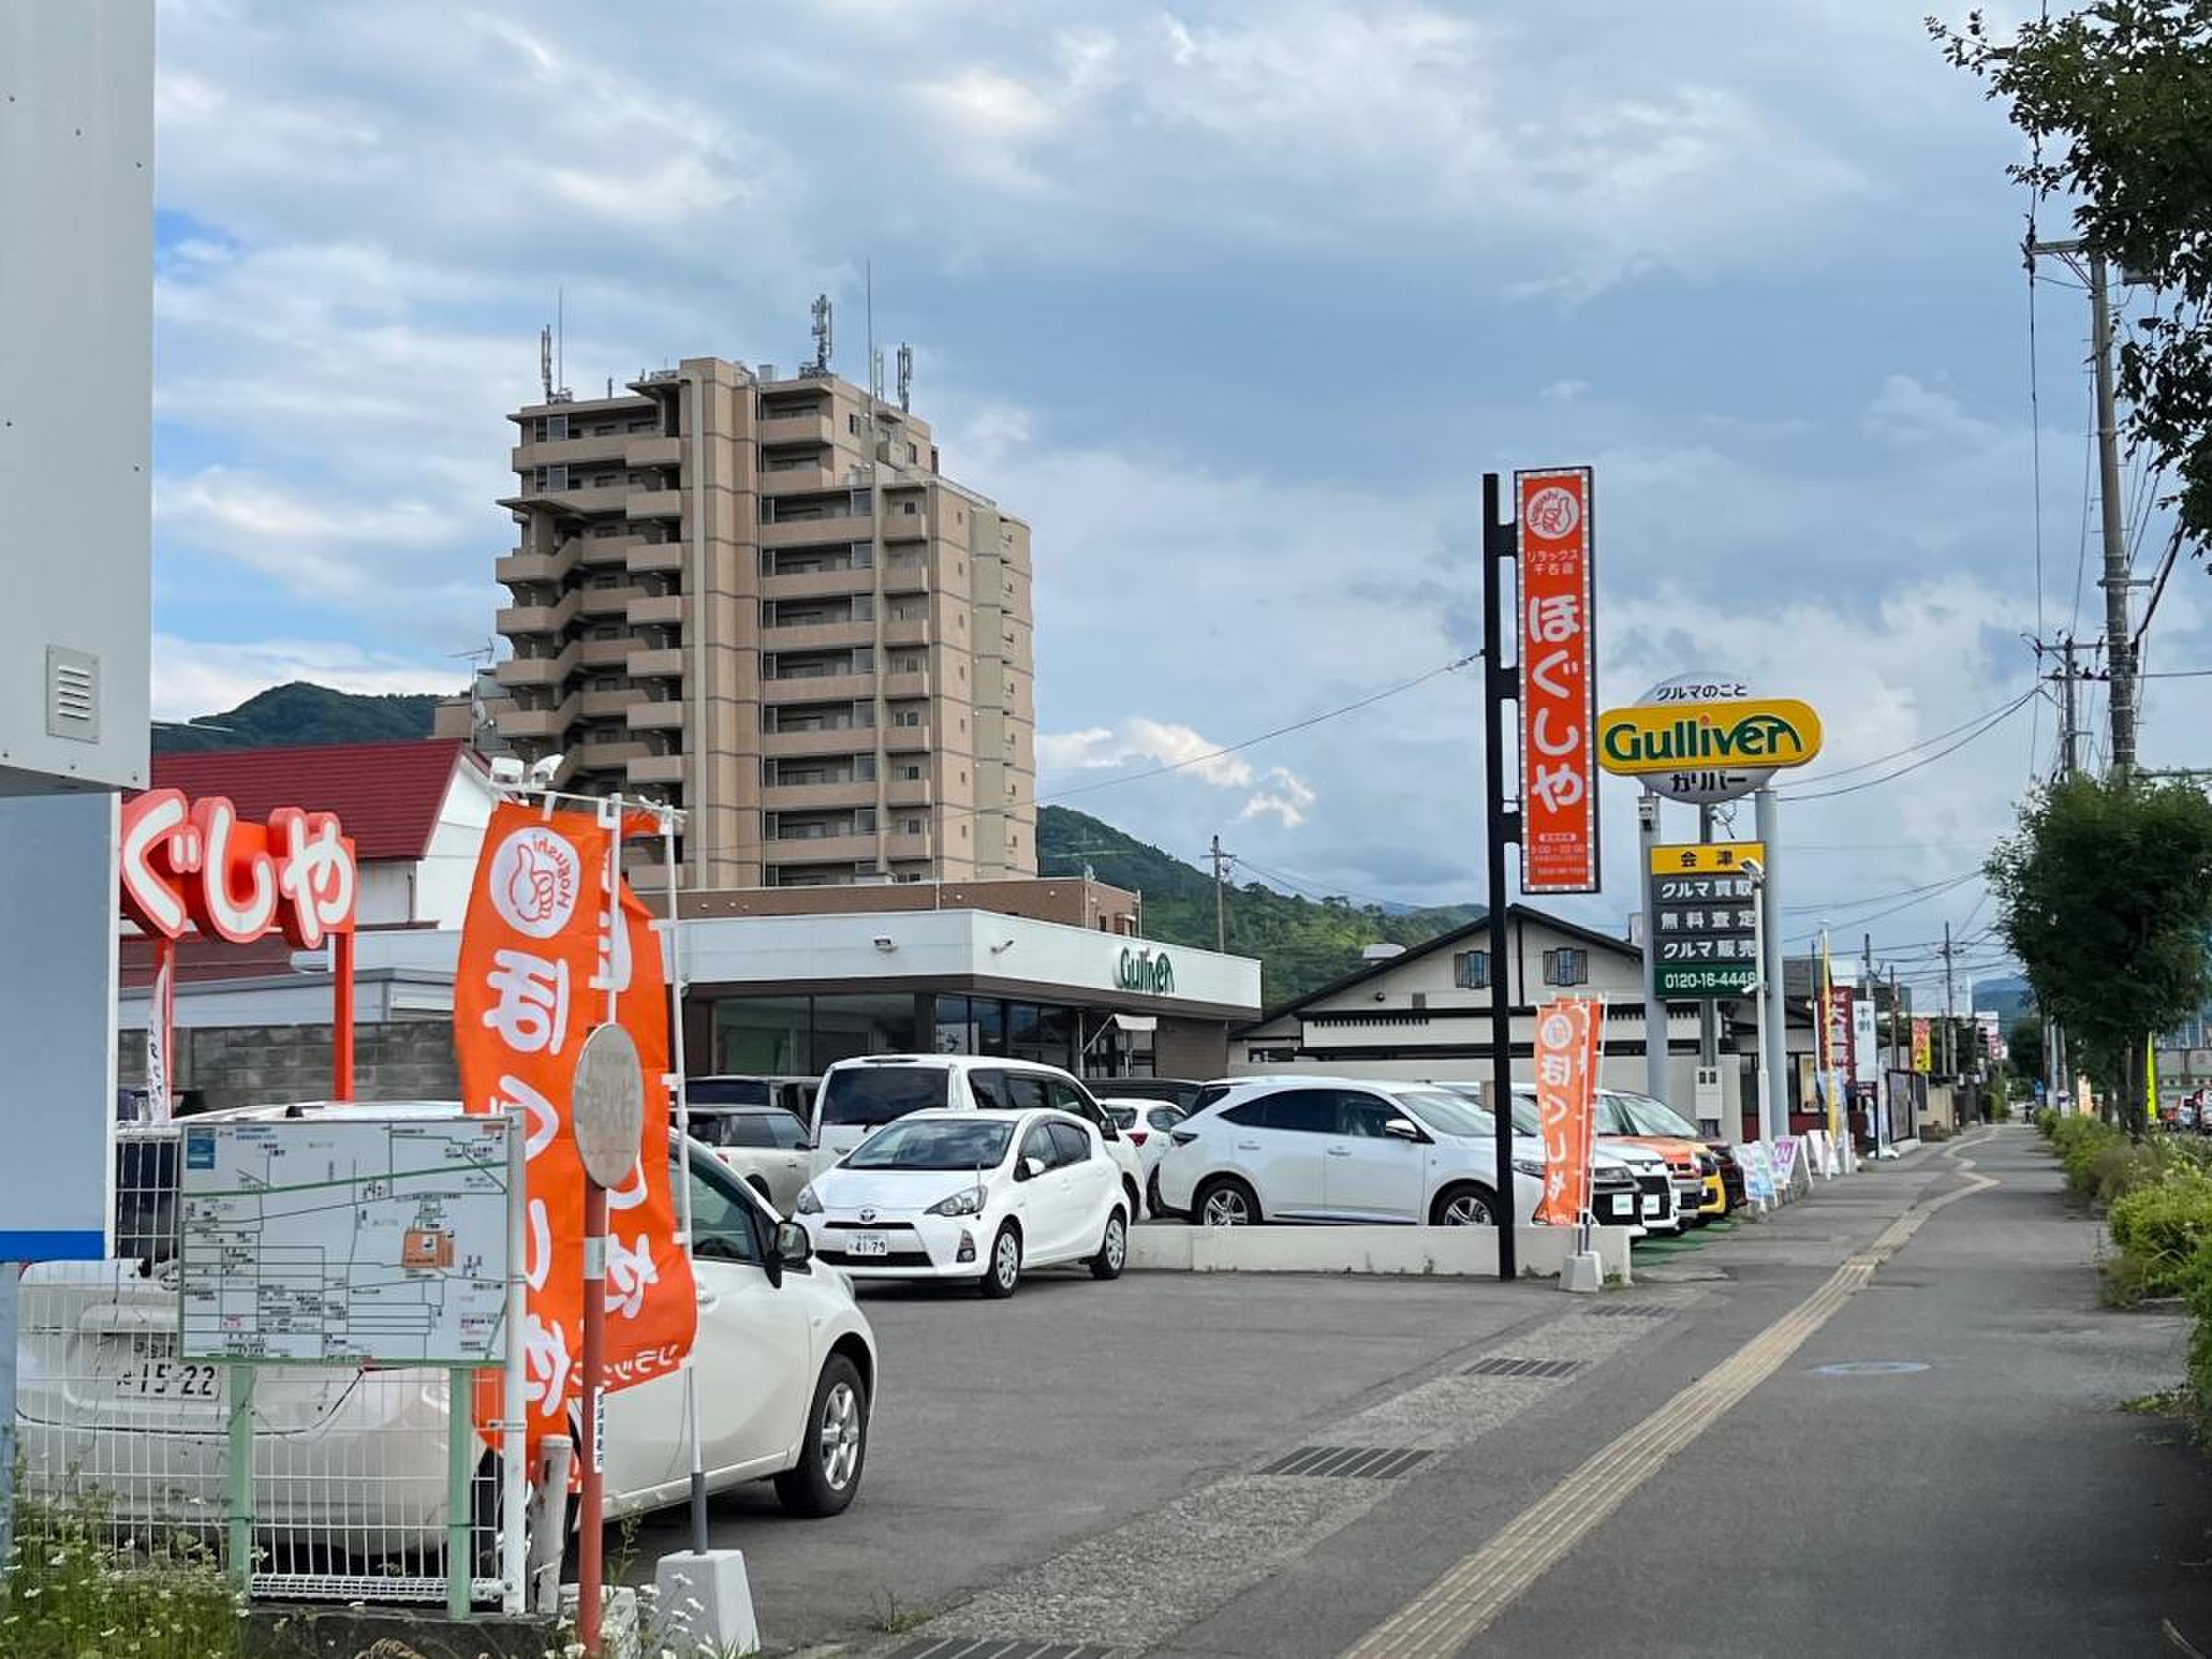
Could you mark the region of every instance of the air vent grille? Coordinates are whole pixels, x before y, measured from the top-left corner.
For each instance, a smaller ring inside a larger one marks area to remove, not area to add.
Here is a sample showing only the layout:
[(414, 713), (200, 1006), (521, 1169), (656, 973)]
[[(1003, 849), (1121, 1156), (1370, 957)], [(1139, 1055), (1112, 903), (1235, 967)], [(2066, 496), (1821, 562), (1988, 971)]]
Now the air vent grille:
[(98, 656), (86, 652), (51, 645), (46, 650), (46, 732), (51, 736), (91, 743), (100, 740), (100, 675)]

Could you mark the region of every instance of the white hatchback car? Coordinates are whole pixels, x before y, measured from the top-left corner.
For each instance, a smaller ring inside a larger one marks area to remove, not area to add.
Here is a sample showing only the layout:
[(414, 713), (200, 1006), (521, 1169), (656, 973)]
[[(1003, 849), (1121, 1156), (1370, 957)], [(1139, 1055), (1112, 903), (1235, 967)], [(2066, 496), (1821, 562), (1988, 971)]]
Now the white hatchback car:
[[(1265, 1220), (1492, 1225), (1497, 1213), (1498, 1173), (1489, 1118), (1456, 1094), (1432, 1087), (1300, 1076), (1243, 1078), (1223, 1087), (1171, 1133), (1174, 1146), (1159, 1166), (1158, 1186), (1162, 1207), (1209, 1226), (1246, 1225)], [(1516, 1161), (1511, 1175), (1515, 1216), (1530, 1216), (1543, 1191), (1542, 1168)]]
[[(126, 1530), (224, 1514), (226, 1406), (215, 1367), (178, 1361), (174, 1213), (177, 1137), (135, 1136), (120, 1147), (125, 1202), (118, 1219), (118, 1241), (135, 1259), (34, 1265), (23, 1274), (18, 1428), (26, 1489), (53, 1499), (96, 1486), (106, 1514)], [(689, 1154), (699, 1318), (694, 1348), (709, 1489), (771, 1478), (786, 1510), (806, 1517), (840, 1513), (859, 1491), (879, 1380), (876, 1338), (841, 1272), (811, 1261), (807, 1237), (695, 1144)], [(285, 1367), (264, 1371), (253, 1400), (269, 1452), (256, 1458), (256, 1512), (300, 1540), (343, 1538), (347, 1553), (369, 1560), (436, 1547), (445, 1535), (448, 1386), (443, 1370)], [(606, 1397), (606, 1512), (610, 1519), (681, 1501), (688, 1490), (688, 1432), (681, 1378), (672, 1372)], [(382, 1103), (335, 1107), (249, 1109), (208, 1117), (266, 1117), (293, 1109), (386, 1116), (451, 1115), (453, 1103)]]
[(1143, 1216), (1146, 1172), (1138, 1154), (1084, 1085), (1068, 1073), (1049, 1065), (1003, 1057), (961, 1055), (889, 1055), (854, 1058), (835, 1063), (825, 1073), (815, 1100), (812, 1124), (814, 1171), (825, 1171), (879, 1127), (916, 1111), (934, 1109), (1056, 1110), (1074, 1114), (1094, 1126), (1123, 1177), (1131, 1220)]
[(878, 1131), (802, 1192), (796, 1207), (820, 1260), (838, 1265), (855, 1278), (947, 1279), (972, 1282), (987, 1299), (1011, 1295), (1024, 1269), (1085, 1262), (1099, 1279), (1117, 1278), (1125, 1262), (1130, 1210), (1120, 1171), (1093, 1124), (1059, 1111), (933, 1110), (908, 1114)]

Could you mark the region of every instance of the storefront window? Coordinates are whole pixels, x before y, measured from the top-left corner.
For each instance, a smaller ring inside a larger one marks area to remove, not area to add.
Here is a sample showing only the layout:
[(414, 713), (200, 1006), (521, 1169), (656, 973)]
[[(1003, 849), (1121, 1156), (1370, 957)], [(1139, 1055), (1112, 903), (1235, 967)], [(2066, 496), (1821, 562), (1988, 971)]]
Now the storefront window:
[(802, 997), (718, 999), (714, 1005), (714, 1067), (721, 1074), (809, 1076), (816, 1070), (810, 1045), (808, 999)]
[(974, 1034), (973, 1053), (1002, 1058), (1007, 1053), (1006, 1017), (1006, 1005), (997, 999), (975, 997), (969, 1000), (970, 1016)]
[(975, 1030), (969, 1018), (969, 999), (962, 995), (939, 994), (935, 998), (935, 1053), (942, 1054), (966, 1054), (975, 1053)]
[(917, 1049), (916, 998), (909, 994), (818, 996), (814, 998), (813, 1054), (817, 1070), (841, 1059), (873, 1054), (912, 1053)]

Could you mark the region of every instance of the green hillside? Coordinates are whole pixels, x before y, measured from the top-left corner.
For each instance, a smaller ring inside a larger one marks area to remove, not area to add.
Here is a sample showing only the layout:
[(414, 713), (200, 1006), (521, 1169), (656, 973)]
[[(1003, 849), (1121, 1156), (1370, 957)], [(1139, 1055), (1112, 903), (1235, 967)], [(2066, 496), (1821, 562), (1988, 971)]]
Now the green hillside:
[(156, 753), (427, 738), (431, 735), (433, 710), (440, 698), (433, 694), (363, 695), (347, 693), (303, 682), (295, 682), (264, 690), (229, 712), (199, 717), (192, 726), (156, 725), (151, 743)]
[[(1480, 917), (1481, 906), (1461, 905), (1393, 912), (1335, 896), (1315, 900), (1277, 892), (1261, 883), (1230, 884), (1227, 897), (1227, 943), (1230, 952), (1258, 957), (1263, 964), (1264, 1002), (1271, 1008), (1356, 969), (1364, 947), (1380, 942), (1416, 946)], [(1088, 862), (1100, 880), (1142, 891), (1145, 935), (1165, 942), (1211, 949), (1216, 938), (1213, 882), (1209, 874), (1081, 812), (1047, 805), (1039, 811), (1040, 873), (1055, 876), (1079, 874)]]

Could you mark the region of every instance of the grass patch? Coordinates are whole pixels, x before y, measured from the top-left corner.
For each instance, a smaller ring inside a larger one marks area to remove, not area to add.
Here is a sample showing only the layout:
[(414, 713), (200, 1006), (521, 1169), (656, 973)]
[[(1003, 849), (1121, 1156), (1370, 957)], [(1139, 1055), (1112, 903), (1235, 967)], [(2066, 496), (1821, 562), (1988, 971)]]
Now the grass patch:
[(18, 1497), (0, 1601), (0, 1652), (16, 1659), (232, 1659), (241, 1653), (242, 1605), (208, 1556), (113, 1547), (106, 1519), (86, 1508), (53, 1505)]

